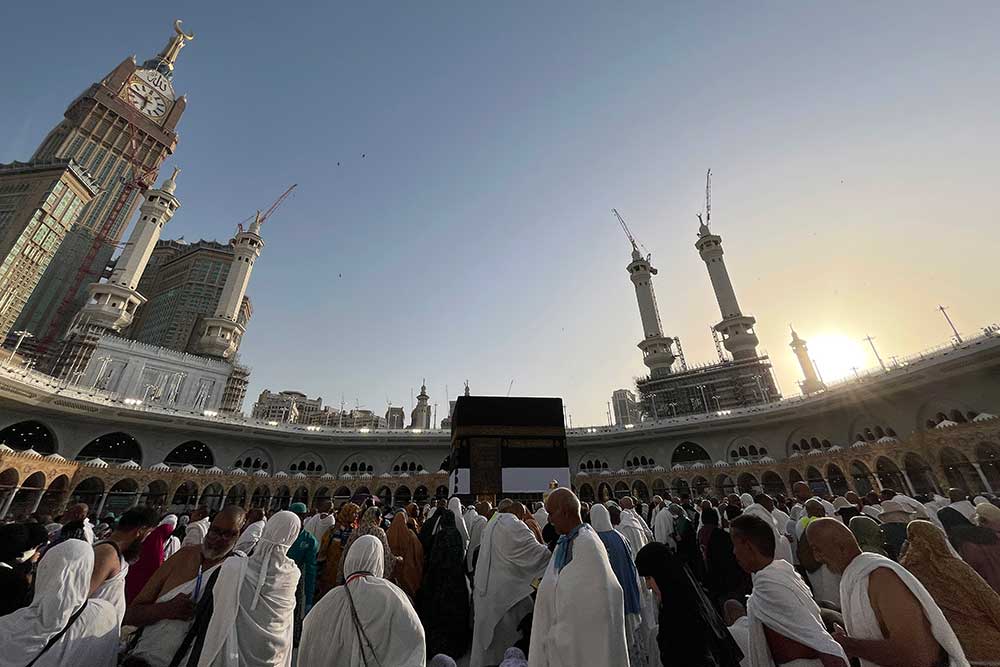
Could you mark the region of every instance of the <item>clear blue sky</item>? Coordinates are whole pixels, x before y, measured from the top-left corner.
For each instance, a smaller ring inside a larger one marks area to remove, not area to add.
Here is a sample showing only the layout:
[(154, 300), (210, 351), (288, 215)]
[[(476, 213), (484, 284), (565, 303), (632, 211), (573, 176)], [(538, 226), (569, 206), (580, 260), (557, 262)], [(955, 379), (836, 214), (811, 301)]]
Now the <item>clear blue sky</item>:
[(625, 270), (630, 250), (608, 210), (618, 206), (661, 270), (655, 284), (665, 331), (681, 337), (690, 362), (714, 357), (708, 326), (719, 318), (706, 273), (693, 245), (706, 167), (715, 171), (713, 218), (743, 310), (756, 316), (763, 348), (772, 354), (784, 393), (793, 395), (797, 369), (787, 345), (788, 321), (806, 338), (841, 340), (819, 356), (821, 367), (869, 332), (885, 355), (904, 354), (946, 339), (949, 331), (934, 306), (944, 302), (965, 331), (997, 317), (997, 157), (1000, 151), (999, 3), (558, 3), (283, 3), (253, 2), (3, 3), (4, 56), (0, 61), (0, 162), (27, 158), (75, 95), (133, 53), (143, 60), (162, 48), (178, 16), (197, 37), (179, 56), (174, 88), (189, 96), (176, 154), (182, 207), (164, 236), (227, 239), (238, 222), (297, 181), (298, 191), (263, 229), (267, 245), (250, 284), (255, 313), (241, 353), (254, 370), (247, 409), (261, 388), (295, 389), (384, 411), (386, 398), (409, 409), (411, 392), (425, 376), (440, 418), (446, 414), (445, 384), (454, 398), (468, 377), (475, 393), (514, 393), (564, 396), (576, 425), (602, 422), (609, 393), (645, 370), (635, 344), (642, 336), (633, 291)]

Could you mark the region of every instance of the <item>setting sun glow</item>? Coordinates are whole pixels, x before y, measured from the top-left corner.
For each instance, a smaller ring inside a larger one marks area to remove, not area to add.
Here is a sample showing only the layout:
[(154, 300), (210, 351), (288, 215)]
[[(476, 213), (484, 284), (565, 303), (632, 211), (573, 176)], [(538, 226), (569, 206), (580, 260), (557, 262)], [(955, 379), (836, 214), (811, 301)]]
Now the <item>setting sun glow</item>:
[(824, 382), (832, 382), (852, 375), (855, 368), (860, 372), (872, 364), (869, 358), (870, 355), (863, 342), (839, 333), (824, 333), (810, 337), (807, 342), (809, 354)]

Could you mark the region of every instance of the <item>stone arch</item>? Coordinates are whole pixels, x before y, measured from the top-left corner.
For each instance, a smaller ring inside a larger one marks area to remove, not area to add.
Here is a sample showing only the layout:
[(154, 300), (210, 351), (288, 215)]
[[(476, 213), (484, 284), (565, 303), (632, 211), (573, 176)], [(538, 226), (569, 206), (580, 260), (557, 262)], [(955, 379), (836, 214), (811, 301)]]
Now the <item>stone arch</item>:
[(982, 441), (975, 448), (975, 456), (985, 477), (994, 491), (995, 492), (1000, 491), (1000, 446), (992, 442)]
[(394, 460), (386, 472), (400, 473), (405, 472), (411, 473), (423, 471), (425, 468), (419, 457), (412, 452), (405, 452)]
[(246, 507), (247, 495), (247, 489), (245, 485), (241, 483), (237, 483), (230, 487), (226, 494), (224, 505), (238, 505), (242, 507)]
[(295, 491), (292, 496), (292, 502), (300, 502), (306, 505), (307, 509), (309, 506), (309, 491), (307, 487), (303, 486), (299, 486)]
[[(138, 503), (140, 494), (140, 484), (134, 479), (126, 477), (118, 480), (110, 487), (101, 515), (111, 512), (118, 515), (129, 508)], [(98, 519), (103, 518), (98, 515)]]
[(195, 506), (198, 498), (198, 486), (194, 481), (188, 480), (181, 483), (175, 490), (173, 494), (171, 504), (181, 506), (186, 508)]
[(595, 452), (589, 452), (581, 456), (578, 464), (579, 470), (594, 471), (606, 470), (610, 469), (606, 457)]
[(253, 490), (251, 497), (251, 507), (256, 508), (266, 508), (270, 505), (271, 497), (270, 488), (266, 485), (259, 485)]
[(438, 499), (444, 499), (448, 498), (448, 490), (447, 486), (443, 485), (439, 485), (435, 491), (435, 497)]
[(845, 475), (838, 465), (830, 462), (827, 466), (827, 479), (831, 491), (834, 495), (839, 496), (846, 494), (850, 489), (849, 483)]
[(327, 470), (325, 460), (319, 455), (314, 452), (308, 452), (304, 454), (296, 457), (289, 464), (288, 471), (295, 473), (301, 473), (310, 476), (315, 476), (324, 474)]
[(892, 489), (900, 493), (909, 493), (909, 489), (898, 465), (891, 458), (884, 456), (879, 456), (875, 463), (876, 473), (883, 487)]
[(83, 502), (91, 506), (96, 507), (104, 493), (105, 487), (103, 480), (95, 476), (91, 476), (81, 481), (75, 485), (71, 494), (71, 504)]
[(393, 499), (395, 507), (403, 507), (410, 502), (412, 496), (410, 490), (406, 485), (402, 485), (395, 490)]
[(12, 489), (17, 486), (20, 478), (20, 472), (15, 468), (7, 468), (0, 473), (0, 489)]
[(617, 500), (629, 494), (629, 486), (626, 482), (622, 481), (618, 481), (614, 486), (614, 494), (613, 499)]
[(383, 507), (387, 507), (391, 506), (392, 498), (392, 493), (391, 489), (387, 486), (383, 485), (376, 491), (375, 496), (377, 496), (381, 502)]
[(276, 507), (283, 510), (288, 508), (291, 503), (291, 491), (288, 485), (280, 485), (274, 493), (272, 499)]
[(342, 503), (350, 500), (351, 496), (351, 490), (345, 486), (341, 486), (336, 489), (334, 493), (334, 497), (337, 502)]
[(593, 503), (595, 500), (595, 496), (594, 491), (592, 487), (589, 483), (583, 483), (579, 488), (580, 501)]
[(645, 448), (633, 448), (625, 455), (622, 467), (630, 470), (655, 465), (655, 459)]
[(18, 451), (32, 449), (44, 455), (58, 453), (58, 444), (54, 432), (47, 425), (37, 420), (27, 420), (12, 424), (0, 430), (0, 443)]
[(788, 473), (789, 477), (789, 488), (793, 488), (796, 483), (801, 481), (805, 481), (801, 473), (796, 468), (791, 468)]
[(173, 448), (169, 454), (165, 457), (164, 462), (168, 465), (176, 467), (180, 467), (186, 465), (192, 465), (198, 468), (208, 468), (214, 466), (215, 458), (209, 446), (202, 442), (197, 440), (190, 440)]
[(956, 400), (954, 396), (932, 395), (918, 409), (915, 416), (916, 421), (915, 426), (916, 431), (932, 428), (945, 419), (961, 423), (966, 421), (963, 414), (972, 413), (977, 415), (978, 411), (970, 404), (961, 400)]
[(849, 467), (850, 473), (856, 492), (860, 495), (864, 495), (873, 490), (873, 482), (874, 476), (865, 462), (858, 460), (853, 460)]
[(697, 496), (700, 497), (708, 495), (711, 490), (711, 485), (705, 477), (699, 475), (694, 477), (691, 482), (691, 486)]
[(677, 495), (682, 497), (686, 495), (690, 497), (691, 494), (691, 490), (690, 486), (686, 480), (682, 478), (675, 478), (671, 484), (671, 490), (675, 491)]
[(981, 483), (975, 470), (968, 458), (963, 452), (952, 447), (943, 447), (940, 452), (940, 459), (949, 486), (962, 489), (970, 493), (981, 490)]
[(634, 480), (631, 486), (631, 495), (643, 502), (647, 502), (650, 498), (649, 490), (646, 484), (641, 480)]
[(347, 457), (339, 464), (336, 473), (341, 474), (348, 473), (353, 474), (374, 474), (375, 470), (371, 453), (356, 452)]
[(614, 498), (613, 488), (606, 482), (599, 482), (597, 489), (596, 502), (605, 502)]
[(269, 453), (260, 448), (255, 447), (244, 451), (236, 460), (234, 466), (249, 471), (260, 469), (265, 470), (269, 470), (273, 469), (273, 460)]
[(830, 491), (820, 471), (815, 466), (811, 465), (806, 468), (806, 482), (807, 482), (815, 495), (826, 496)]
[(17, 516), (28, 514), (32, 512), (36, 501), (40, 502), (45, 490), (46, 478), (44, 473), (40, 471), (36, 471), (27, 476), (21, 483), (20, 489), (16, 490), (9, 512)]
[(761, 480), (764, 491), (769, 495), (773, 496), (786, 493), (786, 487), (780, 475), (773, 470), (767, 470), (762, 475)]
[(912, 487), (913, 494), (932, 494), (938, 491), (933, 471), (925, 460), (918, 454), (914, 452), (907, 452), (902, 459), (903, 469)]
[(327, 486), (322, 486), (317, 489), (313, 495), (313, 503), (314, 507), (318, 507), (322, 503), (326, 501), (333, 501), (330, 488)]
[(761, 488), (759, 482), (755, 476), (747, 471), (738, 476), (737, 481), (737, 486), (740, 493), (750, 493), (756, 495), (760, 488)]
[(200, 496), (199, 502), (199, 506), (208, 508), (211, 511), (220, 510), (224, 503), (226, 495), (222, 484), (218, 482), (214, 482), (205, 486)]
[(668, 489), (665, 482), (662, 478), (655, 478), (652, 484), (652, 491), (653, 495), (658, 495), (665, 498), (668, 494)]
[(678, 464), (689, 464), (697, 462), (711, 463), (711, 457), (705, 448), (695, 442), (689, 441), (683, 441), (675, 447), (671, 453), (671, 467)]
[(737, 486), (731, 476), (725, 473), (721, 473), (716, 476), (715, 487), (720, 496), (723, 497), (736, 492)]
[(60, 474), (49, 483), (39, 503), (37, 511), (40, 513), (53, 515), (61, 512), (61, 505), (68, 492), (70, 481), (68, 475), (64, 474)]
[(74, 459), (82, 461), (98, 458), (113, 464), (131, 460), (142, 465), (143, 457), (141, 446), (133, 436), (124, 432), (113, 432), (96, 437), (80, 450)]
[(427, 487), (423, 485), (418, 485), (414, 491), (413, 498), (413, 502), (420, 504), (426, 502), (429, 498), (429, 493)]

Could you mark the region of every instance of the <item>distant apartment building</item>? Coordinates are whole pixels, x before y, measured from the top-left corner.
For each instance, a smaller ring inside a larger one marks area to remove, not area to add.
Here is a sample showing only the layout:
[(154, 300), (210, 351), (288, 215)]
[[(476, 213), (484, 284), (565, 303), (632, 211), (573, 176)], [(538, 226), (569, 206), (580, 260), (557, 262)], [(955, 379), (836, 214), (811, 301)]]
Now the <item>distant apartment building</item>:
[(377, 429), (384, 429), (388, 423), (387, 419), (377, 415), (371, 410), (360, 408), (342, 411), (332, 407), (328, 406), (313, 414), (310, 423), (311, 425), (350, 429), (364, 428)]
[(252, 418), (264, 421), (275, 421), (281, 423), (312, 424), (314, 416), (323, 411), (322, 398), (311, 399), (301, 392), (291, 391), (271, 392), (265, 389), (259, 396), (257, 401), (254, 405), (251, 414)]
[(405, 412), (403, 408), (390, 406), (387, 411), (385, 417), (387, 424), (387, 428), (392, 429), (404, 429), (405, 425)]
[(612, 395), (612, 404), (614, 419), (616, 425), (634, 424), (640, 421), (640, 414), (635, 394), (631, 391), (627, 389), (620, 389), (614, 391)]

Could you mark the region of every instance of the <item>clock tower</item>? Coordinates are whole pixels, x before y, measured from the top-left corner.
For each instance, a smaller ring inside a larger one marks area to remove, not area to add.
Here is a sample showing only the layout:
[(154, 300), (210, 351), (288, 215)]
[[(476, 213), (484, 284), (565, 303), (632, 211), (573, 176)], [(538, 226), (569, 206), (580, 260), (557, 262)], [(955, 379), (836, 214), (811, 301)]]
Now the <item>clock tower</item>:
[[(52, 334), (61, 336), (86, 299), (88, 285), (104, 277), (116, 244), (122, 239), (129, 220), (143, 197), (135, 190), (116, 213), (115, 206), (131, 174), (130, 157), (143, 167), (153, 181), (162, 162), (175, 151), (178, 139), (176, 127), (186, 107), (186, 98), (175, 94), (172, 78), (178, 53), (195, 35), (183, 33), (179, 19), (174, 25), (174, 34), (159, 54), (138, 66), (133, 56), (125, 59), (100, 81), (93, 84), (70, 103), (61, 121), (46, 137), (33, 156), (32, 161), (72, 158), (91, 174), (101, 191), (81, 212), (76, 226), (70, 230), (25, 306), (15, 328), (32, 332), (37, 340)], [(77, 285), (76, 277), (98, 235), (113, 214), (99, 251), (89, 264), (87, 277)], [(71, 290), (75, 302), (67, 309), (60, 309), (60, 305)]]

